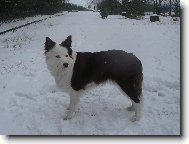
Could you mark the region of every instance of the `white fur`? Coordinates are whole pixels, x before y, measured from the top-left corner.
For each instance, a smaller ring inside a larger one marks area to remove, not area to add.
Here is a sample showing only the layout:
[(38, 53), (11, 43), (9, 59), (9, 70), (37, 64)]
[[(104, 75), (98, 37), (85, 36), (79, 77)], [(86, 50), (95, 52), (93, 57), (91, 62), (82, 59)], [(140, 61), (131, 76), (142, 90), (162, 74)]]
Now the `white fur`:
[[(72, 57), (73, 58), (67, 57), (65, 56), (69, 54), (68, 53), (67, 49), (62, 47), (63, 46), (55, 45), (55, 47), (53, 49), (46, 53), (46, 59), (47, 67), (54, 78), (56, 83), (59, 88), (63, 88), (64, 90), (65, 91), (69, 93), (72, 91), (71, 84), (71, 78), (73, 73), (73, 69), (76, 58), (76, 52), (73, 52)], [(68, 67), (66, 68), (63, 67), (63, 63), (68, 63)], [(56, 57), (58, 55), (62, 58), (56, 58)]]
[[(70, 101), (69, 110), (67, 114), (64, 119), (71, 119), (74, 114), (76, 106), (79, 101), (81, 93), (82, 92), (77, 92), (72, 89), (71, 84), (71, 80), (73, 72), (73, 69), (75, 62), (77, 54), (77, 53), (73, 51), (72, 54), (72, 58), (68, 57), (65, 56), (69, 54), (68, 53), (67, 49), (61, 46), (57, 45), (55, 45), (50, 51), (46, 53), (46, 59), (47, 67), (52, 75), (55, 79), (55, 81), (58, 87), (62, 89), (70, 95)], [(63, 63), (68, 63), (68, 67), (66, 68), (63, 67)], [(60, 58), (55, 57), (59, 54)]]
[(134, 121), (132, 122), (137, 121), (140, 119), (141, 109), (141, 104), (140, 103), (136, 103), (131, 100), (132, 102), (132, 103), (131, 107), (128, 107), (127, 110), (130, 111), (134, 111), (135, 113), (133, 117), (132, 116), (131, 121)]
[[(50, 51), (45, 54), (46, 55), (46, 59), (47, 67), (52, 75), (55, 79), (55, 81), (58, 87), (62, 89), (70, 95), (70, 103), (67, 114), (66, 115), (64, 118), (65, 120), (67, 119), (71, 119), (73, 116), (75, 112), (76, 107), (80, 99), (80, 97), (84, 92), (84, 90), (76, 91), (72, 89), (71, 84), (71, 80), (73, 72), (74, 65), (77, 57), (77, 53), (73, 51), (72, 54), (72, 58), (65, 56), (69, 54), (68, 53), (67, 49), (61, 46), (56, 44)], [(131, 111), (135, 111), (135, 113), (131, 121), (134, 121), (139, 120), (140, 116), (140, 105), (142, 104), (138, 104), (132, 101), (132, 106), (127, 109), (127, 110)], [(92, 83), (91, 83), (86, 86), (85, 91), (95, 87), (96, 84)], [(63, 63), (68, 63), (68, 67), (66, 69), (63, 65)], [(60, 58), (55, 57), (59, 54)]]

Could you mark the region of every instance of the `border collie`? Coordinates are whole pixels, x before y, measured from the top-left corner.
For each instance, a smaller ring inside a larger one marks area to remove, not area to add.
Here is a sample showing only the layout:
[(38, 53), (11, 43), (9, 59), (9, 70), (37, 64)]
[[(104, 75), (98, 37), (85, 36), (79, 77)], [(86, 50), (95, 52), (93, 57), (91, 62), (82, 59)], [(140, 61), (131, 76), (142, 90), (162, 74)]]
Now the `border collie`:
[(140, 108), (142, 97), (142, 83), (143, 79), (142, 66), (141, 61), (135, 56), (131, 53), (128, 53), (121, 50), (112, 50), (90, 53), (92, 52), (76, 52), (71, 49), (72, 38), (70, 34), (61, 44), (57, 44), (48, 37), (46, 37), (45, 48), (45, 54), (47, 67), (52, 75), (55, 79), (57, 86), (61, 88), (70, 95), (70, 103), (66, 117), (63, 118), (66, 120), (72, 118), (75, 112), (76, 106), (79, 101), (81, 95), (88, 89), (89, 89), (96, 84), (99, 84), (109, 80), (116, 83), (121, 89), (125, 95), (129, 96), (132, 102), (132, 106), (128, 107), (127, 110), (135, 112), (134, 116), (130, 119), (133, 121), (139, 120), (140, 114)]

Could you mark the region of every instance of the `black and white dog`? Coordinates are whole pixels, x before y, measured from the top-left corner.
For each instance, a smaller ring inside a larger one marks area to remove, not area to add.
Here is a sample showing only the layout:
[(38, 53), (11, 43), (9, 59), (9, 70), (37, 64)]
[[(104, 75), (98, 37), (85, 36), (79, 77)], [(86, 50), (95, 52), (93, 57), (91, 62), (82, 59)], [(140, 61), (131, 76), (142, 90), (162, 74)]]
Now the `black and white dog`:
[(76, 105), (79, 101), (81, 95), (88, 89), (89, 89), (96, 84), (99, 84), (109, 80), (116, 83), (121, 89), (125, 94), (129, 96), (132, 102), (132, 106), (127, 108), (127, 110), (136, 112), (132, 118), (132, 122), (133, 121), (139, 120), (140, 114), (140, 108), (142, 97), (142, 82), (143, 80), (142, 65), (139, 59), (131, 53), (128, 53), (121, 50), (113, 50), (98, 52), (90, 53), (92, 52), (76, 52), (71, 49), (72, 37), (68, 36), (66, 40), (64, 40), (61, 44), (57, 44), (53, 41), (50, 38), (46, 37), (45, 48), (45, 54), (47, 66), (50, 72), (55, 79), (57, 86), (61, 88), (70, 95), (70, 101), (69, 110), (66, 115), (65, 119), (71, 119), (75, 112)]

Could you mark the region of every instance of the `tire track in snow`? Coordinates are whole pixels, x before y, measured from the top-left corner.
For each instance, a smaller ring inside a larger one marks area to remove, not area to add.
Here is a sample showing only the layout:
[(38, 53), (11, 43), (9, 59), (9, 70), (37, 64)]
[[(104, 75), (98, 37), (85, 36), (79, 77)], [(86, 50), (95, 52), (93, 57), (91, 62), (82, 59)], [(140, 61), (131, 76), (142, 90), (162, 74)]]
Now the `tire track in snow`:
[(0, 35), (2, 35), (8, 32), (13, 31), (14, 33), (14, 31), (23, 27), (27, 27), (26, 26), (36, 23), (35, 24), (46, 20), (50, 18), (53, 18), (57, 16), (61, 16), (64, 14), (59, 14), (57, 15), (49, 16), (49, 17), (41, 19), (41, 20), (32, 21), (32, 22), (21, 25), (10, 29), (6, 30), (2, 32), (0, 32)]

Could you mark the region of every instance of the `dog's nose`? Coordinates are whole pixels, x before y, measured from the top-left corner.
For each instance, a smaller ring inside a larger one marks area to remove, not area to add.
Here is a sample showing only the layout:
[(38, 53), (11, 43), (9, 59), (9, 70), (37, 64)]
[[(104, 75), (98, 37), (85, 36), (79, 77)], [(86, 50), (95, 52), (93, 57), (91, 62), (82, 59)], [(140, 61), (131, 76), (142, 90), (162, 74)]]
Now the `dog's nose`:
[(63, 63), (63, 65), (66, 69), (68, 67), (68, 63)]

